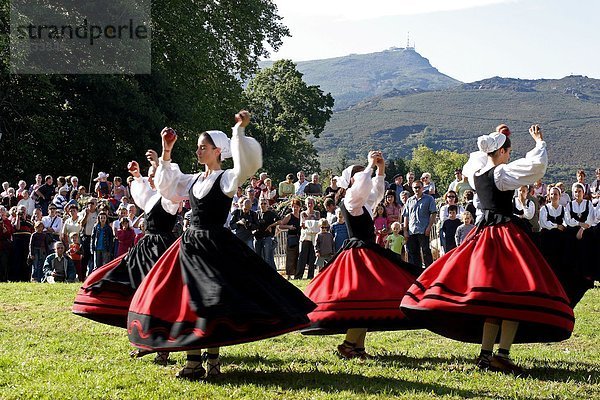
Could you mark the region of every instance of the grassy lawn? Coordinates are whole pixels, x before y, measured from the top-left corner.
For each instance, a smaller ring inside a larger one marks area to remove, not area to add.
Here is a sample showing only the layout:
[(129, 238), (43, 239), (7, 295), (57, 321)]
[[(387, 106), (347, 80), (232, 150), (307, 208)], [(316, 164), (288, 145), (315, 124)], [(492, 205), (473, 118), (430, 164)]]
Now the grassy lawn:
[(600, 289), (591, 290), (575, 310), (577, 320), (574, 334), (569, 340), (554, 344), (515, 345), (512, 353), (517, 362), (531, 372), (527, 378), (520, 378), (476, 370), (472, 362), (479, 346), (449, 340), (424, 331), (370, 333), (367, 338), (367, 349), (379, 358), (367, 361), (341, 361), (333, 351), (342, 336), (314, 337), (293, 333), (272, 339), (223, 349), (223, 377), (216, 382), (184, 382), (173, 378), (184, 362), (184, 353), (173, 354), (171, 365), (163, 367), (153, 364), (150, 357), (132, 361), (128, 355), (130, 347), (124, 330), (102, 325), (71, 314), (70, 306), (78, 288), (78, 284), (54, 285), (10, 283), (0, 285), (0, 399), (211, 399), (237, 398), (258, 399), (377, 399), (389, 398), (422, 399), (440, 398), (449, 399), (470, 398), (493, 399), (600, 399)]

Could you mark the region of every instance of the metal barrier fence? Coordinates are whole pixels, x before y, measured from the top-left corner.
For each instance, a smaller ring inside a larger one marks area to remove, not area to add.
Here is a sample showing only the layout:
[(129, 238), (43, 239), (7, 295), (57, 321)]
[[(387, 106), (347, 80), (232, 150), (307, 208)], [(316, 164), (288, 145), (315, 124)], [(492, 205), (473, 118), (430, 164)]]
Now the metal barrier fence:
[(274, 251), (274, 258), (276, 267), (278, 271), (285, 271), (286, 259), (287, 237), (287, 230), (281, 230), (277, 229), (275, 236), (276, 245)]

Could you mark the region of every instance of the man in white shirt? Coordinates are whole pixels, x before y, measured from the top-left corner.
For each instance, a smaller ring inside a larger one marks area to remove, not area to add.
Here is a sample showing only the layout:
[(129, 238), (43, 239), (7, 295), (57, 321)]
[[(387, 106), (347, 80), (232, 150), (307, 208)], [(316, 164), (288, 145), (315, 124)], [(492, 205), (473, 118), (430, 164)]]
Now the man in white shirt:
[(299, 171), (297, 174), (298, 181), (294, 183), (295, 193), (297, 195), (303, 195), (305, 189), (309, 182), (305, 179), (305, 175), (303, 171)]

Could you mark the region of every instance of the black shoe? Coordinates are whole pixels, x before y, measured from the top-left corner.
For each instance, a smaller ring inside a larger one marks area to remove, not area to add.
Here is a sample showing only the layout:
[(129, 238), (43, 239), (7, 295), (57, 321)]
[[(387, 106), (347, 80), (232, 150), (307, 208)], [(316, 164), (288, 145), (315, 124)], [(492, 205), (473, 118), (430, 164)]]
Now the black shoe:
[(492, 357), (489, 362), (489, 366), (490, 370), (495, 371), (511, 374), (518, 375), (523, 375), (525, 371), (520, 367), (515, 364), (510, 358), (496, 355), (496, 356)]
[(176, 374), (176, 378), (180, 379), (184, 379), (192, 381), (202, 380), (206, 376), (206, 371), (200, 363), (195, 367), (188, 367), (186, 366), (182, 369)]
[(476, 358), (475, 363), (477, 367), (481, 370), (489, 370), (490, 368), (490, 364), (491, 356), (483, 356), (481, 355)]

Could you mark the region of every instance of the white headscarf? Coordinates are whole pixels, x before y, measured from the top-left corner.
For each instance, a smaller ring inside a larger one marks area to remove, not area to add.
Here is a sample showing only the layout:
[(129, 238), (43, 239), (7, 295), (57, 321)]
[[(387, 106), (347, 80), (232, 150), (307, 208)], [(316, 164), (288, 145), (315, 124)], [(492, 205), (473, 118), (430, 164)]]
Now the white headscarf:
[(216, 130), (211, 130), (206, 132), (210, 137), (214, 143), (216, 147), (221, 148), (221, 159), (231, 158), (232, 156), (230, 144), (230, 140), (224, 132)]
[(499, 149), (503, 146), (506, 141), (506, 137), (504, 134), (497, 132), (493, 132), (488, 135), (483, 135), (477, 138), (477, 143), (479, 150), (487, 154), (491, 153)]
[(352, 175), (352, 171), (355, 166), (356, 165), (352, 165), (343, 170), (343, 171), (341, 175), (342, 176), (336, 177), (337, 181), (337, 186), (342, 187), (340, 188), (346, 189), (349, 187)]
[(578, 182), (575, 182), (572, 186), (572, 193), (574, 193), (576, 188), (579, 187), (584, 192), (584, 196), (586, 190), (584, 185)]

